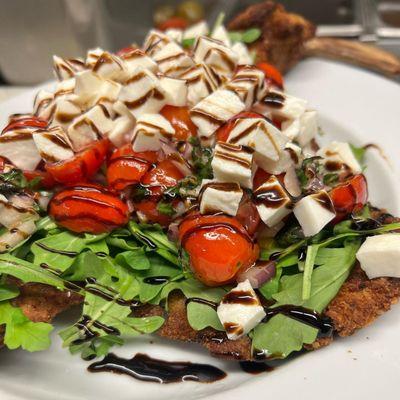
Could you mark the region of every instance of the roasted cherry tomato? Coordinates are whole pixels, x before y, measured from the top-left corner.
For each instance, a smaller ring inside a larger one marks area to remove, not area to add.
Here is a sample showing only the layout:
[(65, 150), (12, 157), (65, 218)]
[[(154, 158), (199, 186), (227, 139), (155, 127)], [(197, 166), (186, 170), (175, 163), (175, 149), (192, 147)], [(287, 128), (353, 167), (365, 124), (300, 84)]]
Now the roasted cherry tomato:
[(185, 18), (174, 16), (163, 22), (158, 25), (157, 28), (162, 31), (165, 31), (169, 29), (178, 29), (183, 30), (187, 28), (188, 26), (188, 22)]
[(138, 48), (132, 45), (125, 47), (119, 50), (116, 54), (116, 55), (121, 57), (124, 58), (124, 56), (125, 56), (137, 50), (138, 50)]
[(246, 112), (246, 111), (238, 114), (233, 117), (229, 120), (216, 131), (216, 135), (217, 141), (227, 142), (230, 133), (234, 126), (237, 119), (244, 118), (264, 118), (264, 116), (260, 114), (253, 112)]
[(157, 223), (163, 226), (168, 226), (172, 221), (172, 217), (162, 213), (158, 212), (158, 205), (157, 201), (149, 200), (144, 200), (137, 203), (134, 203), (134, 207), (136, 211), (140, 212), (144, 216), (148, 223)]
[(2, 133), (16, 129), (27, 128), (34, 128), (43, 129), (47, 127), (48, 123), (47, 121), (41, 119), (34, 116), (26, 116), (22, 115), (20, 116), (15, 116), (10, 119), (10, 121), (7, 126), (3, 129)]
[(34, 170), (36, 171), (23, 171), (23, 173), (26, 179), (30, 182), (38, 178), (40, 179), (37, 186), (39, 188), (49, 189), (53, 188), (56, 184), (56, 182), (50, 174), (46, 171)]
[(368, 197), (368, 188), (366, 179), (364, 175), (360, 174), (354, 176), (344, 183), (332, 189), (329, 193), (337, 214), (335, 221), (338, 222), (353, 212), (359, 210), (367, 203)]
[(162, 194), (167, 188), (175, 186), (180, 180), (184, 178), (184, 175), (176, 166), (171, 160), (166, 159), (158, 163), (156, 167), (148, 171), (143, 177), (141, 181), (142, 185), (146, 186), (154, 196), (158, 196)]
[(253, 243), (251, 238), (246, 230), (237, 219), (228, 216), (220, 215), (192, 215), (183, 220), (179, 227), (179, 239), (182, 246), (189, 254), (191, 267), (194, 273), (198, 279), (207, 285), (212, 286), (217, 286), (226, 284), (234, 281), (235, 277), (240, 271), (248, 268), (256, 261), (259, 255), (259, 249), (258, 245)]
[(251, 197), (245, 193), (240, 203), (238, 211), (236, 215), (236, 219), (240, 222), (251, 236), (255, 234), (261, 222), (260, 217), (255, 204), (251, 201)]
[(183, 141), (188, 139), (189, 137), (197, 135), (197, 127), (192, 121), (190, 117), (189, 107), (178, 107), (167, 105), (163, 107), (160, 113), (169, 121), (175, 130), (174, 138), (179, 141)]
[(263, 71), (265, 76), (266, 80), (278, 87), (282, 89), (283, 89), (284, 85), (283, 78), (281, 74), (277, 68), (270, 64), (265, 62), (260, 62), (255, 66), (258, 68)]
[(129, 219), (129, 213), (127, 205), (116, 195), (100, 185), (88, 184), (85, 183), (67, 188), (57, 193), (51, 200), (48, 207), (49, 215), (60, 225), (74, 232), (84, 232), (98, 234), (108, 232), (127, 223)]
[(99, 169), (105, 160), (107, 155), (110, 144), (107, 139), (102, 139), (102, 140), (95, 142), (86, 149), (76, 154), (73, 158), (55, 163), (49, 163), (45, 165), (45, 168), (55, 181), (65, 184), (73, 184), (78, 182), (85, 181), (92, 177)]
[(153, 163), (157, 161), (157, 152), (145, 152), (137, 153), (133, 151), (131, 145), (128, 144), (114, 151), (109, 161), (107, 172), (107, 179), (110, 186), (114, 189), (119, 191), (130, 185), (139, 183), (141, 179), (149, 169)]
[(4, 170), (6, 164), (6, 160), (2, 157), (0, 157), (0, 172), (1, 174)]

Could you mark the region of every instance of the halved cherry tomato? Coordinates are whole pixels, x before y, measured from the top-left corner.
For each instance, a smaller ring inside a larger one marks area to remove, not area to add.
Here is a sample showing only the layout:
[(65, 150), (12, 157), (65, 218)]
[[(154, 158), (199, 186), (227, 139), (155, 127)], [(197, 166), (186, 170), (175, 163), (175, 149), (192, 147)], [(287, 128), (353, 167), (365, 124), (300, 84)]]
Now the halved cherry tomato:
[(188, 21), (184, 18), (176, 16), (174, 16), (163, 22), (158, 25), (157, 28), (162, 31), (164, 31), (168, 29), (178, 29), (183, 30), (187, 28), (188, 26)]
[(39, 188), (49, 189), (53, 188), (56, 184), (56, 182), (50, 174), (46, 171), (34, 170), (36, 171), (23, 171), (23, 173), (26, 179), (30, 182), (36, 178), (40, 178), (38, 185)]
[(127, 205), (116, 195), (100, 185), (88, 184), (83, 184), (67, 188), (56, 194), (51, 200), (48, 207), (49, 215), (60, 225), (74, 232), (84, 232), (98, 234), (108, 232), (127, 223), (129, 219), (129, 213)]
[(244, 119), (245, 118), (264, 118), (264, 116), (255, 112), (249, 112), (245, 111), (240, 113), (236, 115), (230, 119), (216, 131), (216, 135), (217, 141), (227, 142), (229, 135), (235, 124), (235, 121), (240, 118)]
[(153, 163), (157, 162), (157, 153), (152, 151), (138, 153), (133, 151), (131, 144), (128, 144), (116, 150), (112, 155), (108, 164), (107, 175), (107, 181), (112, 188), (119, 191), (130, 185), (139, 183), (141, 179), (149, 169)]
[(198, 279), (207, 285), (212, 286), (217, 286), (232, 282), (240, 271), (248, 268), (256, 261), (259, 255), (259, 249), (258, 245), (253, 243), (248, 233), (238, 220), (232, 217), (221, 215), (193, 215), (186, 218), (179, 226), (179, 239), (183, 248), (187, 251), (190, 257), (190, 263), (194, 273)]
[(102, 140), (95, 142), (86, 149), (75, 155), (73, 158), (55, 163), (49, 163), (45, 165), (45, 169), (53, 178), (57, 182), (65, 184), (73, 184), (78, 182), (85, 181), (93, 176), (99, 169), (105, 160), (109, 149), (110, 143), (107, 138)]
[(34, 128), (43, 129), (47, 127), (48, 126), (48, 122), (37, 117), (33, 116), (27, 116), (22, 115), (22, 116), (13, 116), (7, 126), (3, 129), (2, 133), (16, 129), (27, 128)]
[(353, 212), (359, 210), (367, 203), (368, 197), (368, 188), (366, 179), (364, 175), (360, 174), (353, 177), (344, 183), (332, 189), (329, 193), (337, 214), (335, 222), (338, 222)]
[(281, 74), (277, 68), (270, 64), (265, 62), (261, 62), (257, 63), (256, 67), (263, 71), (266, 79), (268, 81), (282, 89), (283, 89), (284, 85), (283, 78)]
[(251, 236), (255, 234), (261, 222), (260, 217), (255, 204), (251, 201), (251, 197), (246, 193), (244, 193), (243, 197), (240, 203), (239, 208), (236, 215), (236, 219), (240, 222)]
[(197, 127), (192, 121), (190, 117), (189, 107), (179, 107), (167, 105), (166, 104), (160, 112), (171, 124), (175, 130), (174, 138), (179, 141), (187, 140), (189, 137), (197, 135)]
[(137, 203), (134, 203), (134, 207), (136, 211), (142, 213), (149, 223), (157, 223), (163, 226), (167, 226), (172, 222), (172, 217), (165, 214), (160, 213), (157, 208), (157, 202), (152, 200), (144, 200)]
[(142, 178), (141, 183), (147, 187), (151, 192), (155, 196), (160, 196), (167, 188), (175, 186), (179, 181), (185, 177), (184, 175), (176, 166), (171, 160), (165, 159), (157, 164), (155, 168), (149, 170)]
[(117, 51), (116, 55), (122, 57), (123, 59), (125, 54), (126, 55), (138, 49), (138, 48), (132, 45), (129, 45), (129, 46), (122, 48), (121, 49)]
[(1, 174), (4, 170), (6, 164), (6, 160), (2, 157), (0, 157), (0, 172)]

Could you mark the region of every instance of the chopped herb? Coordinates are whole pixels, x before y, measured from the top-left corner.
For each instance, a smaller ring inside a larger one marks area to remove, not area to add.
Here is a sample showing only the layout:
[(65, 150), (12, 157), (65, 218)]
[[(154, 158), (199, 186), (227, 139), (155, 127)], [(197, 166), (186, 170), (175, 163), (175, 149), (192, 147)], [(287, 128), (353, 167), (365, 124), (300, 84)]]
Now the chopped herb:
[(196, 39), (194, 38), (186, 38), (188, 39), (183, 39), (182, 42), (182, 46), (185, 48), (190, 48), (194, 46)]
[(338, 183), (339, 177), (340, 176), (336, 173), (329, 173), (325, 175), (324, 176), (323, 181), (325, 185), (330, 186), (332, 186)]
[(354, 155), (357, 160), (361, 165), (364, 164), (365, 158), (366, 149), (363, 147), (357, 147), (351, 144), (350, 145), (351, 149)]
[(162, 214), (168, 216), (172, 216), (175, 214), (175, 210), (172, 205), (171, 203), (165, 202), (159, 202), (157, 205), (157, 211)]
[(211, 164), (213, 153), (212, 149), (208, 147), (202, 147), (198, 138), (192, 136), (189, 140), (193, 147), (192, 153), (193, 167), (196, 175), (200, 180), (205, 179), (212, 179), (213, 175)]
[(260, 29), (256, 28), (251, 28), (245, 31), (233, 31), (229, 32), (229, 36), (231, 41), (234, 42), (242, 42), (248, 44), (252, 43), (259, 39), (262, 33)]

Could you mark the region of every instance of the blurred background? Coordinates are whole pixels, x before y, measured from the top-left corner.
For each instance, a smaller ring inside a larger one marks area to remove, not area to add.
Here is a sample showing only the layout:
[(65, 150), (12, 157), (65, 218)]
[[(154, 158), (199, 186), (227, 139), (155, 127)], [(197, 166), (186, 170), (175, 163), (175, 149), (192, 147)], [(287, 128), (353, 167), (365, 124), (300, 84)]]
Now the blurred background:
[[(149, 27), (174, 14), (185, 15), (193, 19), (206, 18), (211, 23), (222, 10), (226, 14), (227, 19), (256, 0), (192, 0), (186, 1), (162, 0), (0, 0), (0, 85), (32, 85), (52, 78), (51, 55), (56, 54), (63, 56), (82, 56), (88, 48), (98, 46), (111, 50), (116, 50), (133, 42), (141, 42)], [(400, 0), (280, 0), (288, 10), (300, 13), (318, 25), (318, 35), (350, 38), (376, 44), (388, 50), (400, 55)]]

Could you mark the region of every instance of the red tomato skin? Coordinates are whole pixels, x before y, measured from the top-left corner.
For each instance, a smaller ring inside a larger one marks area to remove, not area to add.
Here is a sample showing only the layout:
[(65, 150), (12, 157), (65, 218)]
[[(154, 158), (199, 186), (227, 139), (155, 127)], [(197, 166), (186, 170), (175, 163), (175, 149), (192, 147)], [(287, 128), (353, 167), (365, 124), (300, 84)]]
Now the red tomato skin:
[(234, 126), (236, 120), (242, 118), (242, 119), (247, 118), (260, 118), (264, 119), (265, 117), (262, 115), (258, 113), (254, 112), (250, 112), (244, 111), (234, 116), (223, 125), (216, 131), (216, 135), (217, 141), (225, 142), (228, 140), (230, 133)]
[(368, 197), (368, 187), (366, 179), (362, 173), (354, 176), (344, 183), (332, 189), (329, 193), (337, 214), (334, 222), (336, 223), (344, 219), (348, 215), (359, 210), (367, 203)]
[(256, 67), (264, 72), (265, 77), (267, 81), (282, 89), (284, 88), (284, 81), (282, 75), (278, 69), (272, 65), (268, 63), (264, 62), (260, 62), (256, 64)]
[(143, 152), (139, 153), (132, 151), (132, 145), (128, 144), (115, 150), (109, 161), (107, 171), (107, 179), (109, 186), (115, 190), (120, 191), (131, 185), (139, 183), (142, 178), (151, 167), (157, 160), (157, 152)]
[(164, 22), (158, 25), (157, 28), (162, 31), (164, 31), (168, 29), (179, 29), (183, 30), (187, 28), (188, 26), (188, 21), (184, 18), (176, 16), (170, 18)]
[(166, 104), (160, 112), (171, 124), (175, 130), (174, 138), (178, 141), (184, 141), (193, 136), (197, 136), (197, 129), (196, 125), (192, 121), (190, 115), (190, 111), (188, 107), (179, 107), (167, 105)]
[(25, 177), (29, 182), (37, 178), (41, 178), (41, 179), (38, 185), (39, 188), (50, 189), (54, 188), (56, 184), (56, 182), (50, 174), (46, 171), (34, 170), (36, 171), (23, 171), (23, 173)]
[(108, 232), (127, 223), (129, 219), (129, 213), (127, 205), (116, 195), (100, 185), (88, 184), (84, 183), (79, 185), (66, 188), (56, 194), (51, 200), (48, 207), (48, 213), (58, 224), (74, 232), (83, 233), (83, 232), (97, 234)]
[(47, 128), (48, 124), (48, 122), (44, 120), (34, 116), (15, 116), (10, 119), (10, 120), (7, 126), (3, 129), (2, 133), (4, 133), (15, 129), (28, 128), (33, 128), (42, 129)]
[(53, 178), (58, 183), (70, 185), (79, 182), (87, 181), (89, 179), (97, 172), (105, 160), (109, 150), (110, 143), (107, 139), (103, 139), (96, 142), (84, 150), (76, 154), (73, 158), (55, 163), (49, 163), (45, 165), (45, 169)]
[(149, 200), (143, 200), (134, 204), (135, 210), (141, 212), (146, 218), (148, 223), (157, 223), (165, 227), (169, 225), (172, 221), (172, 217), (161, 213), (157, 209), (157, 201)]
[(222, 215), (217, 216), (211, 215), (199, 216), (201, 215), (192, 215), (183, 221), (179, 227), (179, 237), (182, 247), (188, 252), (192, 269), (197, 278), (205, 284), (209, 286), (218, 286), (233, 282), (237, 274), (242, 270), (246, 269), (255, 263), (259, 255), (259, 249), (258, 245), (254, 244), (242, 225), (235, 218)]
[(117, 51), (116, 55), (120, 57), (125, 58), (124, 56), (126, 56), (135, 51), (139, 49), (138, 48), (132, 45), (129, 45), (129, 46), (122, 48), (121, 49)]

